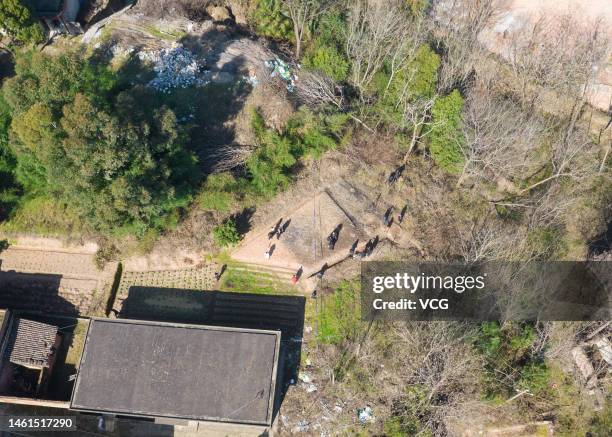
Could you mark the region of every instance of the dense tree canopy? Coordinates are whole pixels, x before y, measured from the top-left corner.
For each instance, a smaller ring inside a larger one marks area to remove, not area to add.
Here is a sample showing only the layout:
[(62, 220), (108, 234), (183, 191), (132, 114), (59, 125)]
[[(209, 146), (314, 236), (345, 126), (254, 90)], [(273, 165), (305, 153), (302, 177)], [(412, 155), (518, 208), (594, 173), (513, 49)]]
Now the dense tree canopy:
[(28, 6), (27, 1), (21, 0), (0, 0), (0, 28), (11, 37), (19, 41), (36, 43), (42, 41), (44, 36), (41, 26), (36, 20)]
[(6, 81), (3, 87), (3, 93), (13, 113), (10, 147), (17, 158), (16, 176), (27, 192), (59, 195), (71, 203), (94, 228), (103, 230), (115, 227), (130, 225), (141, 231), (150, 226), (161, 224), (170, 210), (187, 203), (190, 184), (196, 180), (195, 159), (185, 148), (185, 136), (172, 111), (163, 105), (146, 88), (138, 87), (125, 91), (117, 89), (115, 74), (103, 66), (94, 64), (77, 52), (54, 57), (37, 54), (18, 59), (16, 76)]

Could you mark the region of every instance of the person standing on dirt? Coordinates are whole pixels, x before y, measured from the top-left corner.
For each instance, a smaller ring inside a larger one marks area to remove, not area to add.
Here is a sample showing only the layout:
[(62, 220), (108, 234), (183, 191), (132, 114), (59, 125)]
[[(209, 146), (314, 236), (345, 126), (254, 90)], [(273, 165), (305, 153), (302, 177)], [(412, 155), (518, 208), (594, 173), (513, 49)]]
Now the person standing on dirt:
[(299, 280), (303, 272), (303, 268), (301, 265), (299, 268), (293, 276), (292, 275), (291, 281), (294, 286)]
[(398, 214), (398, 223), (401, 224), (408, 210), (408, 204), (406, 204)]
[(327, 238), (328, 246), (329, 250), (334, 250), (336, 242), (338, 237), (336, 231), (332, 232)]
[(350, 257), (354, 257), (355, 255), (356, 249), (359, 242), (359, 239), (357, 239), (352, 245), (349, 251), (349, 255)]
[(276, 231), (276, 236), (278, 240), (279, 240), (281, 236), (284, 232), (285, 231), (286, 223), (282, 225), (279, 225)]
[(270, 259), (272, 251), (272, 247), (270, 247), (265, 251), (264, 256), (266, 260), (268, 260)]
[(391, 217), (393, 210), (393, 205), (386, 210), (386, 211), (383, 217), (383, 222), (386, 227), (390, 227), (392, 223), (392, 217)]
[(227, 268), (226, 264), (223, 264), (218, 272), (214, 272), (216, 273), (214, 275), (216, 283), (217, 281), (218, 283), (222, 275), (226, 269)]
[(328, 268), (328, 264), (326, 262), (317, 273), (316, 276), (317, 279), (321, 280), (323, 276)]

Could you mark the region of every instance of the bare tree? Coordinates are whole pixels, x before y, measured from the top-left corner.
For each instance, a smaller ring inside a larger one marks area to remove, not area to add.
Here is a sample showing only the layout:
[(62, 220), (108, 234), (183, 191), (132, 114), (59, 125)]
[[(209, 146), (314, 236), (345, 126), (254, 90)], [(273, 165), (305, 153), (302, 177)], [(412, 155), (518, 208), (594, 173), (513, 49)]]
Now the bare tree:
[(286, 16), (292, 20), (295, 40), (295, 55), (298, 60), (301, 57), (302, 43), (305, 33), (314, 20), (324, 12), (334, 0), (283, 0), (283, 9)]
[(512, 181), (538, 170), (542, 164), (537, 157), (537, 145), (543, 141), (547, 128), (536, 115), (523, 111), (512, 102), (501, 98), (491, 92), (492, 84), (488, 81), (479, 82), (469, 91), (466, 101), (462, 124), (466, 141), (464, 148), (465, 161), (462, 173), (458, 181), (459, 186), (467, 175), (475, 181), (481, 180), (497, 183), (500, 189), (514, 193), (518, 192)]
[(331, 105), (343, 111), (345, 104), (344, 96), (342, 94), (342, 89), (336, 85), (334, 81), (323, 73), (316, 71), (303, 71), (295, 85), (295, 94), (301, 103), (313, 108), (323, 105)]
[(569, 122), (569, 130), (572, 130), (587, 98), (587, 92), (594, 78), (595, 67), (600, 63), (608, 44), (606, 32), (602, 32), (601, 20), (591, 23), (579, 23), (574, 15), (565, 15), (545, 16), (534, 22), (527, 21), (523, 25), (512, 30), (507, 36), (507, 41), (501, 54), (509, 63), (516, 92), (525, 108), (533, 108), (535, 104), (551, 99), (546, 93), (555, 93), (556, 97), (566, 101), (566, 105), (555, 104), (554, 113), (565, 116)]
[[(403, 393), (398, 393), (397, 401), (404, 406), (406, 415), (420, 417), (422, 424), (436, 435), (444, 434), (445, 419), (462, 403), (470, 399), (471, 394), (477, 391), (483, 364), (481, 357), (473, 350), (469, 338), (473, 338), (476, 332), (476, 327), (470, 323), (450, 322), (415, 322), (389, 325), (386, 335), (394, 340), (394, 358), (402, 368), (392, 376), (393, 380), (389, 382), (401, 389)], [(417, 387), (423, 397), (406, 394), (405, 386)]]
[(405, 2), (398, 0), (357, 0), (352, 3), (347, 24), (346, 52), (352, 61), (352, 83), (363, 92), (383, 65), (386, 60), (391, 60), (396, 65), (402, 65), (400, 58), (404, 56), (402, 47), (409, 32), (410, 22), (408, 16)]
[(450, 0), (446, 1), (435, 2), (432, 14), (437, 24), (434, 33), (444, 54), (444, 60), (440, 74), (439, 87), (442, 92), (447, 92), (458, 85), (465, 83), (475, 67), (480, 49), (478, 38), (481, 33), (498, 12), (499, 0)]
[(434, 127), (436, 122), (430, 119), (430, 112), (435, 102), (435, 97), (426, 99), (406, 100), (404, 110), (404, 118), (411, 128), (411, 139), (407, 150), (404, 156), (403, 162), (406, 163), (418, 142), (422, 138), (426, 137)]

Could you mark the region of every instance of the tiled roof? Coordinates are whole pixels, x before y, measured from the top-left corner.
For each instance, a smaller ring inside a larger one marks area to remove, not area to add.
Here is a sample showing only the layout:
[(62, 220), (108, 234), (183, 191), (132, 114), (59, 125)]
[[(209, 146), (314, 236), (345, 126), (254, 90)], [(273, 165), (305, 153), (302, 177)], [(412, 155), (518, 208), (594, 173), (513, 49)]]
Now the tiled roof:
[(55, 342), (58, 329), (57, 327), (43, 323), (20, 318), (16, 318), (14, 322), (8, 342), (6, 353), (12, 363), (25, 366), (42, 368), (49, 366), (50, 359), (53, 353), (53, 346)]

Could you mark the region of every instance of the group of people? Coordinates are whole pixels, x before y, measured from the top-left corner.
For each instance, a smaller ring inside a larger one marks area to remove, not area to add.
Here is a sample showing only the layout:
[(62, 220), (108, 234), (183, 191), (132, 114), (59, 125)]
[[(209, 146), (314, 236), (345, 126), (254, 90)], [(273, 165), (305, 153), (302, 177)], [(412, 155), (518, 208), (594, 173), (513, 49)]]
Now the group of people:
[(266, 260), (270, 259), (275, 248), (275, 244), (271, 244), (271, 241), (275, 236), (278, 241), (284, 232), (286, 231), (290, 223), (290, 219), (283, 222), (282, 217), (276, 224), (271, 227), (267, 235), (268, 239), (270, 243), (269, 243), (268, 247), (264, 253), (264, 256)]
[(403, 172), (405, 169), (405, 165), (401, 165), (401, 166), (397, 168), (388, 176), (387, 183), (390, 185), (394, 184), (401, 176)]
[(285, 232), (289, 225), (290, 221), (291, 220), (288, 220), (283, 223), (283, 219), (281, 218), (276, 224), (271, 227), (268, 233), (268, 240), (271, 240), (276, 236), (277, 239), (280, 239), (281, 235)]
[(378, 245), (379, 239), (378, 235), (374, 238), (369, 240), (362, 251), (356, 251), (359, 241), (360, 240), (356, 240), (351, 247), (349, 251), (349, 257), (356, 259), (362, 259), (369, 256), (373, 253), (374, 248)]
[[(389, 227), (392, 225), (393, 221), (393, 212), (394, 208), (395, 207), (391, 206), (385, 212), (383, 216), (383, 220), (382, 220), (385, 227)], [(398, 213), (397, 218), (398, 224), (401, 224), (408, 210), (408, 205), (406, 204)]]

